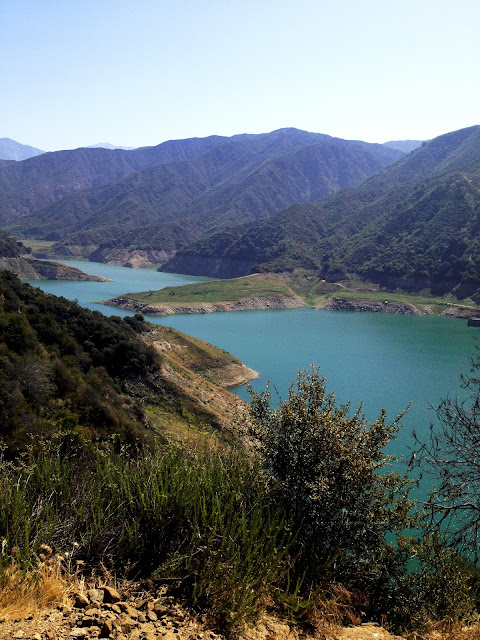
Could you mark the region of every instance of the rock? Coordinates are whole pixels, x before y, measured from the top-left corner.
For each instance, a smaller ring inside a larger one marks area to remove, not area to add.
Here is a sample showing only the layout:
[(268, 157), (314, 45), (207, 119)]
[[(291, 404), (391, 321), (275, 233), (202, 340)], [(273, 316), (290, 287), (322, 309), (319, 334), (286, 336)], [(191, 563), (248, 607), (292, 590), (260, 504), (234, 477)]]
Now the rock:
[(87, 596), (83, 594), (78, 593), (74, 595), (75, 604), (74, 606), (78, 608), (85, 608), (90, 602)]
[(133, 629), (137, 627), (137, 622), (125, 614), (122, 614), (120, 618), (120, 622), (122, 631), (124, 633), (129, 633), (134, 630)]
[(91, 603), (102, 603), (104, 600), (104, 591), (101, 589), (91, 589), (87, 591), (87, 595)]
[(158, 616), (156, 612), (153, 610), (150, 611), (149, 610), (146, 617), (149, 618), (147, 619), (153, 622), (158, 620)]
[(113, 634), (114, 626), (112, 621), (113, 620), (107, 619), (103, 621), (100, 632), (100, 637), (104, 638), (108, 638), (109, 637)]
[(158, 618), (164, 617), (169, 611), (169, 608), (165, 606), (158, 603), (155, 603), (152, 610), (156, 614)]
[(80, 639), (85, 638), (89, 635), (86, 629), (78, 628), (74, 628), (70, 633), (71, 637)]
[(128, 603), (124, 602), (119, 602), (118, 605), (123, 612), (127, 615), (132, 618), (138, 618), (140, 614), (137, 610), (137, 609)]
[(111, 587), (107, 586), (105, 586), (104, 588), (103, 586), (104, 597), (104, 601), (107, 603), (116, 603), (122, 600), (121, 596), (120, 595), (117, 590)]

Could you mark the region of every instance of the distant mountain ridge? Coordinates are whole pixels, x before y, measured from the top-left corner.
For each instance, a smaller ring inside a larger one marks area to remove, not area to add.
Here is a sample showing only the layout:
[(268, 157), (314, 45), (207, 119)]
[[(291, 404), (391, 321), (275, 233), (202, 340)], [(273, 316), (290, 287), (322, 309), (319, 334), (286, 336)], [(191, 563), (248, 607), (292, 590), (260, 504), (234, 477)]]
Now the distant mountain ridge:
[(387, 147), (399, 150), (405, 153), (409, 153), (417, 148), (422, 145), (424, 141), (416, 140), (401, 140), (399, 141), (389, 141), (382, 144)]
[[(0, 218), (16, 234), (57, 241), (55, 247), (56, 255), (91, 255), (97, 259), (113, 261), (119, 250), (150, 252), (150, 261), (163, 262), (179, 249), (198, 238), (229, 226), (269, 217), (297, 201), (307, 202), (328, 196), (339, 189), (356, 183), (403, 156), (401, 152), (379, 145), (333, 138), (324, 134), (311, 133), (295, 129), (283, 129), (266, 134), (243, 134), (226, 138), (215, 136), (209, 138), (175, 141), (129, 151), (94, 149), (84, 149), (47, 155), (43, 164), (0, 169), (0, 187), (4, 186), (0, 204)], [(34, 172), (38, 180), (32, 182)]]
[(87, 148), (103, 148), (113, 150), (115, 149), (130, 150), (134, 149), (134, 147), (123, 146), (119, 145), (114, 145), (107, 142), (99, 142), (101, 143), (91, 144), (93, 145), (88, 145)]
[(11, 160), (20, 161), (45, 153), (44, 151), (30, 146), (19, 143), (9, 138), (0, 138), (0, 159), (5, 160)]

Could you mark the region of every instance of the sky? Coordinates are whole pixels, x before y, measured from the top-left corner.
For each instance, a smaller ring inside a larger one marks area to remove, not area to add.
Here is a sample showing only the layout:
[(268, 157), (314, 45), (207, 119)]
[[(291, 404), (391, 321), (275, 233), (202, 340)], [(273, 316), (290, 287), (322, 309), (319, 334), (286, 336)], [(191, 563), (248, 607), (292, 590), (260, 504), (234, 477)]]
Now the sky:
[(447, 132), (480, 123), (480, 0), (201, 0), (0, 0), (0, 135), (48, 151), (106, 142), (131, 147), (154, 145), (170, 139), (265, 132), (290, 127), (371, 142), (410, 139), (429, 139)]

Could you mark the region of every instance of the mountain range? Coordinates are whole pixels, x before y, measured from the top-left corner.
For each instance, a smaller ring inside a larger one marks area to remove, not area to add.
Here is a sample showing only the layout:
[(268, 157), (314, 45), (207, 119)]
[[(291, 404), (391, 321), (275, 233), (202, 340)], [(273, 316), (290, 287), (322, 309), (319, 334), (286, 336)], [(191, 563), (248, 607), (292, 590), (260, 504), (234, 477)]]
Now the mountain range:
[(132, 150), (88, 148), (47, 153), (19, 162), (0, 162), (0, 225), (15, 236), (53, 242), (44, 255), (60, 257), (83, 256), (95, 260), (133, 266), (161, 264), (160, 270), (224, 277), (244, 275), (257, 271), (291, 271), (298, 268), (314, 270), (327, 280), (360, 277), (387, 286), (471, 295), (480, 284), (478, 241), (480, 130), (478, 126), (442, 135), (430, 141), (392, 141), (382, 145), (346, 140), (290, 128), (257, 135), (215, 136), (172, 141)]
[(355, 184), (401, 157), (402, 152), (381, 145), (337, 139), (326, 135), (291, 129), (284, 129), (267, 134), (180, 140), (130, 151), (98, 149), (81, 149), (52, 153), (20, 163), (0, 167), (0, 222), (14, 234), (57, 242), (53, 249), (57, 255), (85, 255), (109, 261), (120, 250), (147, 252), (150, 262), (161, 262), (192, 241), (239, 223), (264, 219), (297, 202), (311, 202), (327, 196), (339, 189)]
[(452, 291), (461, 297), (476, 292), (480, 283), (480, 126), (476, 126), (444, 135), (425, 143), (407, 156), (356, 186), (343, 190), (320, 202), (295, 205), (264, 221), (229, 229), (192, 245), (162, 266), (161, 270), (231, 277), (259, 271), (289, 271), (299, 268), (315, 269), (326, 280), (338, 280), (350, 275), (358, 276), (385, 286), (419, 290), (427, 288), (438, 293)]

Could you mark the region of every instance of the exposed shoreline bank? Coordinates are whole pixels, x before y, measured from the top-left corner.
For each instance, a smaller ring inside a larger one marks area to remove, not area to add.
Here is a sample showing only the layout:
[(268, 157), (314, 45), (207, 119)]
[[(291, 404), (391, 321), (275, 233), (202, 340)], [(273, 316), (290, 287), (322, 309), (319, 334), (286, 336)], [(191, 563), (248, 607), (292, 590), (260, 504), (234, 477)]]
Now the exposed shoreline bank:
[(113, 298), (102, 302), (102, 304), (122, 308), (122, 309), (153, 316), (167, 316), (177, 314), (202, 314), (220, 312), (255, 310), (282, 309), (288, 309), (306, 307), (305, 303), (297, 296), (289, 296), (271, 295), (273, 296), (245, 298), (237, 301), (230, 301), (210, 303), (176, 304), (161, 304), (157, 305), (145, 303), (130, 298), (122, 297)]

